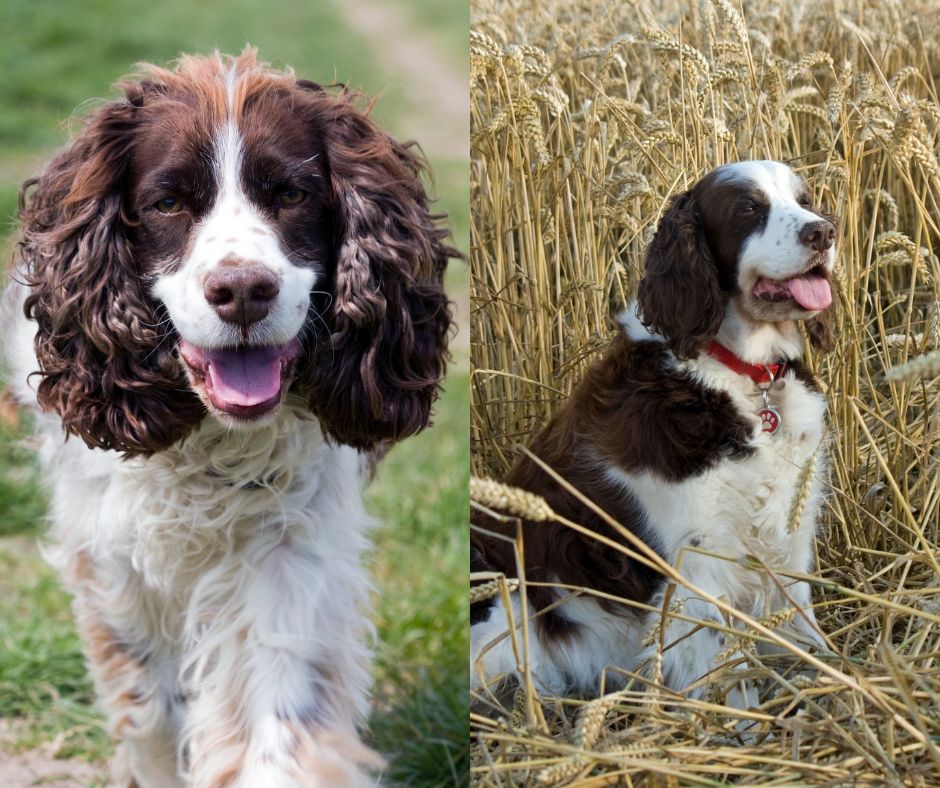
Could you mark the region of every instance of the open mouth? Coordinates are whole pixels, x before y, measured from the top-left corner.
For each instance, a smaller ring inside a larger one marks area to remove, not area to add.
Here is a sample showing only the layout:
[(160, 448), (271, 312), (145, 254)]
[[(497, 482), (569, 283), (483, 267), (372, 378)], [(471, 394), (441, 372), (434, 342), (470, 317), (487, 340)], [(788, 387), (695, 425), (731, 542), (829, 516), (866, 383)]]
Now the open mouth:
[(215, 408), (237, 418), (251, 420), (259, 418), (274, 409), (280, 403), (290, 368), (300, 349), (300, 341), (296, 338), (281, 346), (240, 347), (227, 349), (211, 349), (201, 348), (181, 339), (179, 346), (180, 355), (191, 371), (196, 380), (204, 383), (208, 398)]
[(829, 307), (832, 301), (832, 292), (827, 270), (823, 264), (817, 264), (800, 275), (784, 280), (774, 280), (764, 277), (759, 278), (753, 288), (754, 295), (764, 301), (774, 303), (793, 301), (804, 310), (811, 312), (820, 311)]

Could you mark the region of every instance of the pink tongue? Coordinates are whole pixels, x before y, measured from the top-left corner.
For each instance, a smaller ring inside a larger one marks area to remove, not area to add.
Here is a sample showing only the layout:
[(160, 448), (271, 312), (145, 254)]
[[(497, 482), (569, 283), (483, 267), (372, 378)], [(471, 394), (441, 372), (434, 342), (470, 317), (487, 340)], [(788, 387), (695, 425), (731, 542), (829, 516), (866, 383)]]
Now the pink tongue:
[(794, 300), (807, 311), (819, 311), (829, 307), (832, 301), (831, 287), (828, 281), (820, 276), (806, 275), (789, 280), (786, 284)]
[(213, 397), (219, 405), (247, 407), (260, 404), (279, 396), (282, 384), (282, 366), (283, 350), (273, 347), (232, 350), (205, 350), (206, 371)]

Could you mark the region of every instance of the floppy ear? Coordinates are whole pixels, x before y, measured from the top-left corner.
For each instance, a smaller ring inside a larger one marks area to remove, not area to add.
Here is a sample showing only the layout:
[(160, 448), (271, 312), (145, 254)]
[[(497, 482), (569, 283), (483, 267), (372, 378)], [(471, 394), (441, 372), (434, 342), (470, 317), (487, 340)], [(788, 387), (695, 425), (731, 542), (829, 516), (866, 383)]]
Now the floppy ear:
[(716, 334), (723, 318), (726, 298), (721, 288), (717, 268), (706, 240), (694, 191), (688, 191), (674, 197), (669, 208), (663, 216), (646, 256), (646, 273), (639, 286), (638, 301), (644, 324), (664, 337), (671, 350), (680, 358), (691, 357)]
[(90, 118), (84, 131), (54, 160), (40, 177), (25, 182), (20, 195), (22, 273), (30, 289), (24, 304), (26, 315), (37, 322), (35, 349), (39, 366), (38, 401), (41, 407), (59, 413), (64, 429), (94, 447), (117, 450), (127, 455), (150, 454), (175, 442), (200, 421), (205, 410), (189, 389), (172, 353), (174, 343), (168, 340), (136, 270), (123, 202), (137, 115), (145, 89), (137, 83), (126, 86), (127, 99), (104, 106)]
[(330, 98), (323, 132), (337, 215), (335, 269), (329, 292), (331, 302), (320, 309), (330, 336), (316, 336), (308, 373), (309, 405), (331, 438), (358, 448), (370, 448), (382, 441), (395, 441), (425, 428), (446, 367), (446, 342), (451, 323), (449, 304), (442, 290), (442, 278), (449, 257), (460, 254), (444, 242), (449, 233), (436, 223), (441, 217), (430, 214), (421, 180), (424, 163), (410, 148), (393, 140), (356, 109), (349, 94)]

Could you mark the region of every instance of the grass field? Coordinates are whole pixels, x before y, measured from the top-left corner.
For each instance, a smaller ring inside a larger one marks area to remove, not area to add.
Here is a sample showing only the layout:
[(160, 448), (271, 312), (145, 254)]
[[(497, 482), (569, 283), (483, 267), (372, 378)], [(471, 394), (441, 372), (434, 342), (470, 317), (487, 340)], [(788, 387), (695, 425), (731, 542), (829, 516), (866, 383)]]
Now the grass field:
[(643, 683), (595, 700), (538, 697), (530, 684), (500, 706), (481, 696), (473, 721), (473, 781), (480, 785), (936, 785), (940, 766), (940, 673), (940, 329), (940, 145), (940, 28), (934, 4), (925, 0), (783, 3), (766, 0), (669, 1), (612, 4), (598, 0), (552, 0), (537, 4), (473, 0), (471, 37), (472, 461), (475, 474), (499, 478), (519, 450), (560, 404), (613, 331), (609, 318), (634, 294), (645, 250), (667, 201), (716, 165), (745, 158), (786, 160), (809, 181), (817, 203), (840, 216), (836, 349), (826, 356), (807, 356), (826, 388), (832, 437), (829, 492), (817, 544), (817, 571), (812, 577), (816, 614), (834, 649), (817, 672), (799, 673), (812, 657), (794, 646), (782, 662), (761, 661), (754, 646), (764, 636), (737, 621), (748, 675), (762, 686), (760, 706), (747, 713), (762, 731), (753, 743), (736, 740), (733, 725), (742, 714), (714, 700), (696, 702)]
[[(445, 72), (466, 86), (468, 9), (464, 4), (393, 0), (378, 4), (392, 22), (385, 29), (408, 29), (407, 53), (387, 36), (378, 42), (367, 26), (359, 27), (340, 4), (288, 2), (268, 6), (237, 0), (222, 7), (171, 0), (161, 4), (91, 1), (78, 8), (61, 0), (45, 3), (11, 0), (0, 9), (0, 70), (0, 213), (2, 238), (10, 237), (18, 187), (66, 139), (73, 114), (80, 116), (99, 98), (112, 97), (110, 86), (138, 61), (167, 62), (183, 51), (239, 52), (247, 41), (275, 64), (291, 64), (300, 75), (322, 82), (342, 81), (371, 95), (382, 94), (373, 116), (396, 135), (424, 140), (433, 130), (457, 128), (448, 145), (425, 142), (442, 208), (452, 214), (456, 244), (466, 252), (468, 234), (467, 164), (461, 117), (450, 117), (432, 99), (421, 100), (421, 81), (396, 67), (408, 57), (423, 68)], [(373, 744), (391, 759), (387, 777), (392, 784), (431, 786), (467, 783), (466, 589), (468, 444), (467, 440), (468, 378), (466, 350), (459, 343), (434, 428), (396, 448), (384, 461), (369, 494), (369, 506), (383, 524), (377, 533), (375, 555), (377, 644), (375, 709), (370, 730)], [(21, 444), (29, 425), (12, 428), (8, 407), (0, 434), (0, 776), (6, 754), (42, 747), (44, 753), (103, 763), (111, 749), (97, 714), (68, 609), (69, 600), (40, 559), (35, 545), (43, 530), (43, 501), (33, 457)], [(448, 272), (449, 291), (465, 321), (469, 272), (461, 263)]]

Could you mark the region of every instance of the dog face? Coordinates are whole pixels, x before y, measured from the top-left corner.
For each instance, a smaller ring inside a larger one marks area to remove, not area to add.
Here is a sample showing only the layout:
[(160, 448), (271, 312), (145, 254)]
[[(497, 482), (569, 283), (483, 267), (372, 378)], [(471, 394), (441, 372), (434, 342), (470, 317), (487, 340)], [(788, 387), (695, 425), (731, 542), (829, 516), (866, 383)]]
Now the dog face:
[(184, 57), (174, 71), (148, 66), (145, 78), (123, 84), (125, 99), (98, 110), (84, 131), (35, 183), (22, 211), (24, 264), (31, 288), (26, 310), (38, 323), (39, 403), (61, 414), (65, 427), (91, 444), (134, 454), (158, 451), (186, 434), (207, 415), (235, 428), (250, 428), (273, 418), (290, 390), (303, 398), (330, 438), (362, 448), (408, 435), (425, 426), (442, 376), (450, 315), (440, 282), (449, 256), (457, 254), (445, 242), (447, 233), (429, 212), (421, 179), (422, 161), (375, 126), (357, 107), (354, 95), (330, 92), (267, 67), (248, 49), (236, 59)]
[(718, 264), (734, 271), (734, 292), (740, 295), (745, 310), (758, 320), (771, 321), (808, 318), (830, 306), (832, 300), (830, 280), (835, 258), (835, 227), (831, 220), (813, 208), (810, 193), (803, 181), (787, 166), (774, 162), (743, 162), (719, 168), (703, 186), (700, 201), (704, 232)]
[(749, 161), (727, 165), (710, 172), (689, 191), (675, 197), (661, 222), (646, 257), (647, 272), (639, 291), (640, 307), (646, 323), (666, 338), (675, 352), (684, 358), (696, 354), (717, 332), (732, 298), (751, 319), (761, 322), (815, 319), (832, 304), (831, 275), (836, 255), (834, 220), (811, 207), (810, 193), (801, 179), (786, 165), (767, 161)]
[[(261, 420), (276, 411), (295, 374), (294, 364), (302, 349), (307, 321), (315, 317), (312, 292), (328, 283), (338, 217), (331, 190), (324, 136), (317, 133), (316, 121), (302, 111), (306, 97), (300, 90), (286, 86), (270, 87), (250, 101), (238, 95), (237, 75), (226, 75), (224, 111), (188, 127), (183, 118), (185, 104), (176, 99), (156, 101), (131, 161), (131, 200), (136, 217), (136, 254), (150, 284), (150, 292), (164, 307), (179, 337), (178, 351), (191, 385), (213, 415), (232, 425)], [(164, 123), (176, 126), (173, 145), (167, 145)]]

